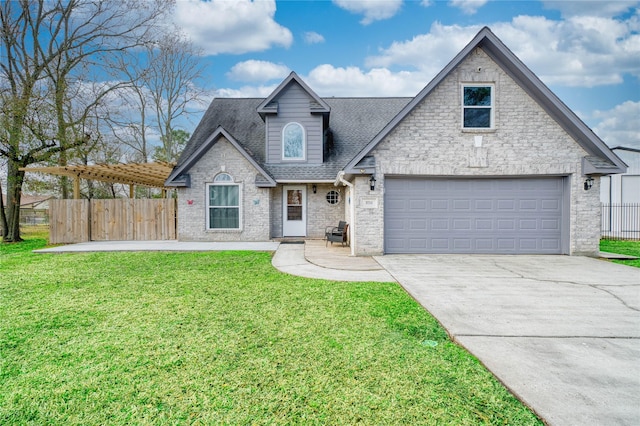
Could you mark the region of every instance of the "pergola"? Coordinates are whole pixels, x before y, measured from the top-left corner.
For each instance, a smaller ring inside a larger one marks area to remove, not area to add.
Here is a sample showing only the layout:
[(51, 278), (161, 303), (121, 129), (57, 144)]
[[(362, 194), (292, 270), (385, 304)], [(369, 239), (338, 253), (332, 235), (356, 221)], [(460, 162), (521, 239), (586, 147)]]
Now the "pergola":
[(105, 164), (87, 165), (74, 165), (47, 167), (38, 167), (20, 168), (21, 171), (30, 172), (37, 172), (62, 176), (72, 177), (74, 180), (74, 199), (80, 199), (80, 179), (94, 180), (111, 183), (117, 183), (128, 184), (130, 189), (130, 197), (133, 198), (135, 184), (136, 185), (161, 188), (165, 188), (164, 182), (168, 177), (172, 170), (175, 164), (167, 162), (156, 162), (152, 163)]

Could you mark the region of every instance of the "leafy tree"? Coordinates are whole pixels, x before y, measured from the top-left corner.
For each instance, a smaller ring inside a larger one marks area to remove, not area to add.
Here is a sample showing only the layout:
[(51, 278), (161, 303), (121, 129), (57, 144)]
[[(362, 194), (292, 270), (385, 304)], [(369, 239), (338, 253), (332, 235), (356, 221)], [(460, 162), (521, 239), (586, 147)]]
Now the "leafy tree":
[(190, 134), (182, 129), (171, 130), (171, 142), (166, 142), (163, 136), (162, 145), (155, 147), (153, 155), (154, 162), (155, 161), (176, 162), (181, 153), (186, 145), (187, 141), (189, 140)]

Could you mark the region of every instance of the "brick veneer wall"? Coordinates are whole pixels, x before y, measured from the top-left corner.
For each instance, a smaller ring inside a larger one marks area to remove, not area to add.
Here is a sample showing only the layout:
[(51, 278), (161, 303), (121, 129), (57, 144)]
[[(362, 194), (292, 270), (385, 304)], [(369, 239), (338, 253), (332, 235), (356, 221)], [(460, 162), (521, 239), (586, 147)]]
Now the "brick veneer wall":
[[(337, 226), (340, 220), (345, 220), (344, 210), (345, 200), (344, 201), (345, 189), (342, 187), (336, 187), (332, 184), (324, 184), (316, 183), (317, 191), (315, 195), (312, 190), (312, 184), (306, 184), (307, 200), (307, 238), (323, 238), (326, 226)], [(271, 230), (271, 236), (274, 238), (281, 238), (283, 233), (282, 228), (283, 201), (282, 200), (283, 186), (279, 185), (272, 189), (271, 198), (271, 215), (272, 219)], [(339, 203), (332, 205), (327, 202), (326, 197), (327, 193), (332, 190), (339, 191), (341, 195)]]
[[(581, 174), (581, 160), (587, 153), (531, 98), (494, 62), (482, 50), (478, 48), (443, 80), (420, 105), (415, 108), (373, 151), (376, 159), (376, 191), (369, 191), (367, 177), (356, 177), (356, 255), (381, 254), (384, 249), (383, 222), (384, 198), (384, 175), (450, 176), (467, 177), (478, 176), (524, 176), (547, 175), (568, 176), (570, 180), (570, 226), (569, 233), (571, 254), (594, 254), (598, 251), (600, 221), (599, 198), (599, 178), (589, 192), (583, 189), (584, 178)], [(462, 130), (461, 83), (483, 82), (495, 84), (495, 129), (479, 131)], [(363, 198), (377, 198), (377, 209), (362, 209)], [(482, 136), (482, 148), (474, 148), (474, 136)]]
[[(270, 189), (256, 187), (255, 182), (257, 171), (226, 139), (222, 138), (190, 169), (191, 188), (178, 188), (178, 239), (184, 241), (268, 241), (270, 237)], [(206, 183), (212, 183), (215, 176), (221, 172), (225, 172), (232, 176), (235, 182), (241, 184), (241, 195), (242, 209), (241, 230), (234, 230), (222, 231), (206, 229)]]

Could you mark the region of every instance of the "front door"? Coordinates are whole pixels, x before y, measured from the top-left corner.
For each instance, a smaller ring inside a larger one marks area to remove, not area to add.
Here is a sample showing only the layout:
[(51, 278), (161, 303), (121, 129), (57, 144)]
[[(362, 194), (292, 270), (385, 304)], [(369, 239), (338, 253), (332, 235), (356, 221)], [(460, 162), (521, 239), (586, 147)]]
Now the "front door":
[(283, 236), (306, 236), (306, 186), (283, 186)]

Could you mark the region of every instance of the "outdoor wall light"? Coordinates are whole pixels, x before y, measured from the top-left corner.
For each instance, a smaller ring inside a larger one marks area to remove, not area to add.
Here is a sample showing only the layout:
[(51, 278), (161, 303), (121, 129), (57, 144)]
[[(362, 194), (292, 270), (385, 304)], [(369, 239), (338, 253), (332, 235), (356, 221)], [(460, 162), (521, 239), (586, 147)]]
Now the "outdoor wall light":
[(375, 184), (376, 180), (374, 175), (371, 175), (370, 179), (369, 180), (370, 186), (370, 190), (373, 191), (375, 190)]
[(594, 180), (592, 177), (589, 177), (585, 180), (584, 185), (584, 190), (588, 190), (592, 188)]
[(317, 191), (317, 185), (315, 184), (312, 185), (312, 190), (315, 195)]

